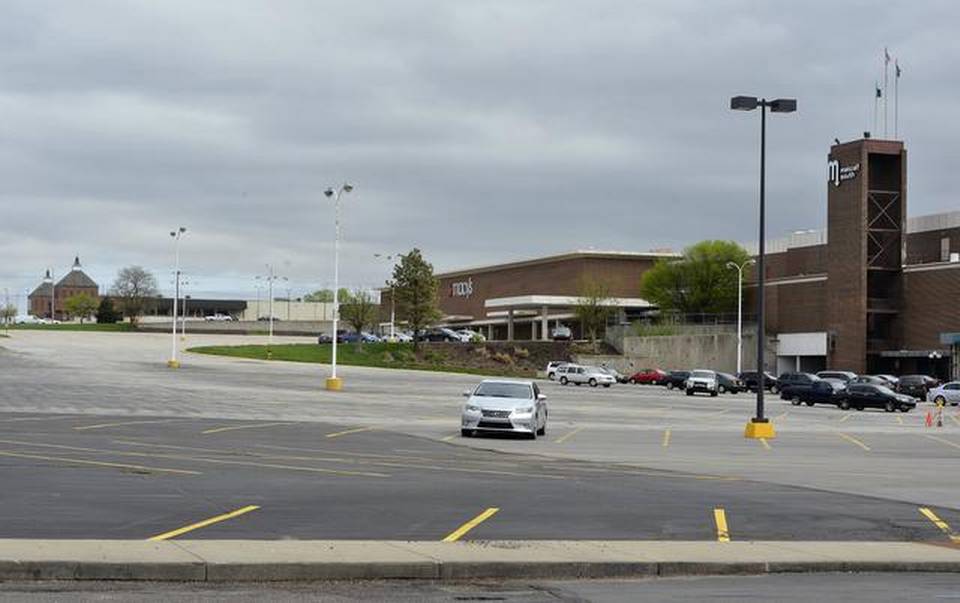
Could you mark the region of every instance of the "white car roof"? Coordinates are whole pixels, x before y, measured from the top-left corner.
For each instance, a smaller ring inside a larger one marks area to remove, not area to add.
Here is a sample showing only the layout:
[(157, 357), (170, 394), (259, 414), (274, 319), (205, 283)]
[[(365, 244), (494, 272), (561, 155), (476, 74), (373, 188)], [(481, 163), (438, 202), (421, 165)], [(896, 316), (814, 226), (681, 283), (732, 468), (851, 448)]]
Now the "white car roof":
[(508, 384), (523, 385), (532, 386), (534, 382), (527, 380), (521, 380), (499, 379), (485, 379), (480, 382), (483, 383), (499, 383)]

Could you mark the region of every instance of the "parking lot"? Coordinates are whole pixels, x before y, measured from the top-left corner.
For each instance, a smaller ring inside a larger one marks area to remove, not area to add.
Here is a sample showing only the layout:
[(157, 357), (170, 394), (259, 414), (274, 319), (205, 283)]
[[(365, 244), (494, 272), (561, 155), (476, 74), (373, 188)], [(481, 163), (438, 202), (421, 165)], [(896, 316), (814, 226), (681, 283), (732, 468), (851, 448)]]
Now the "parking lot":
[[(635, 539), (914, 540), (947, 542), (960, 521), (960, 495), (953, 479), (960, 457), (960, 419), (952, 408), (942, 429), (924, 427), (927, 404), (908, 414), (798, 407), (771, 397), (768, 411), (780, 434), (770, 441), (745, 440), (740, 433), (755, 404), (750, 396), (690, 397), (656, 387), (621, 385), (608, 389), (542, 384), (551, 409), (547, 436), (536, 441), (506, 437), (459, 437), (460, 391), (479, 380), (473, 376), (344, 367), (345, 392), (322, 390), (326, 367), (187, 355), (179, 372), (164, 367), (167, 337), (135, 334), (17, 332), (0, 351), (0, 467), (4, 477), (2, 537), (137, 538), (197, 538), (514, 539)], [(189, 344), (240, 342), (240, 337), (196, 337)]]

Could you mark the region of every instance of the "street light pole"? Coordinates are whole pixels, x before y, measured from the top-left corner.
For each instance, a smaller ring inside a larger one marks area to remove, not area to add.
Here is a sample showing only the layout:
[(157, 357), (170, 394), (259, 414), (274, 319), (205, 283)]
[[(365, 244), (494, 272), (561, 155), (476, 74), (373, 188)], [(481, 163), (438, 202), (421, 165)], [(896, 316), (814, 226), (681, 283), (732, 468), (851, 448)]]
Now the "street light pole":
[(738, 307), (737, 330), (737, 371), (738, 377), (742, 370), (742, 296), (743, 270), (749, 265), (755, 263), (754, 259), (749, 259), (741, 264), (737, 264), (731, 261), (726, 264), (726, 267), (736, 269), (738, 273), (738, 290), (737, 297)]
[(340, 220), (340, 200), (343, 193), (350, 193), (353, 189), (352, 185), (345, 183), (335, 191), (330, 187), (323, 193), (329, 198), (334, 198), (335, 212), (334, 270), (334, 302), (332, 348), (332, 366), (331, 377), (326, 380), (326, 389), (333, 391), (338, 391), (342, 389), (342, 379), (337, 377), (337, 355), (339, 308), (339, 246), (341, 233)]
[[(395, 283), (392, 278), (389, 282), (391, 303), (390, 320), (390, 342), (395, 341), (395, 290), (394, 292)], [(391, 262), (395, 257), (399, 257), (401, 254), (385, 255), (375, 253), (374, 256), (379, 259), (384, 259)]]
[(181, 226), (176, 230), (170, 232), (170, 236), (174, 239), (175, 249), (175, 293), (173, 297), (172, 314), (172, 328), (171, 351), (171, 356), (167, 363), (169, 368), (180, 368), (180, 363), (177, 357), (177, 325), (178, 305), (180, 282), (179, 247), (181, 238), (186, 233), (186, 228)]
[(775, 431), (772, 423), (764, 415), (765, 371), (764, 361), (765, 341), (765, 317), (764, 313), (765, 301), (765, 167), (766, 111), (768, 106), (773, 113), (790, 113), (796, 111), (796, 99), (777, 99), (769, 101), (747, 96), (736, 96), (731, 99), (731, 110), (751, 111), (759, 107), (761, 116), (759, 220), (759, 244), (757, 263), (757, 363), (758, 377), (756, 415), (746, 426), (745, 437), (763, 439), (775, 437)]

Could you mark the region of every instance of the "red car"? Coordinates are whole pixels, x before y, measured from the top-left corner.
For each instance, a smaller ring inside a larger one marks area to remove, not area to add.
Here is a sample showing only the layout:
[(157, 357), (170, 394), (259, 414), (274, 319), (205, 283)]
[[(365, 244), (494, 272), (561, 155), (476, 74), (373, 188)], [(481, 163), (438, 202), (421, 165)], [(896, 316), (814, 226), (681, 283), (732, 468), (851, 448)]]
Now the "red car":
[(645, 384), (658, 385), (664, 383), (669, 375), (665, 371), (658, 369), (642, 369), (631, 376), (628, 380), (629, 383), (634, 384)]

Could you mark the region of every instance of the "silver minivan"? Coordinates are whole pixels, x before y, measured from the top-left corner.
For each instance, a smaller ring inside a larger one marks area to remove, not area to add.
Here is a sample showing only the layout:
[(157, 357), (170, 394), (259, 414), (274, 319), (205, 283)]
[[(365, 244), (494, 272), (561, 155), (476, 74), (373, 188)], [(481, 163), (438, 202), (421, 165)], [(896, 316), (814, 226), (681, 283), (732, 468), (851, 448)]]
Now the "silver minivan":
[(556, 371), (557, 377), (561, 385), (566, 385), (572, 383), (576, 385), (587, 384), (593, 387), (600, 385), (604, 387), (609, 387), (617, 382), (613, 376), (597, 367), (570, 364), (559, 367)]

